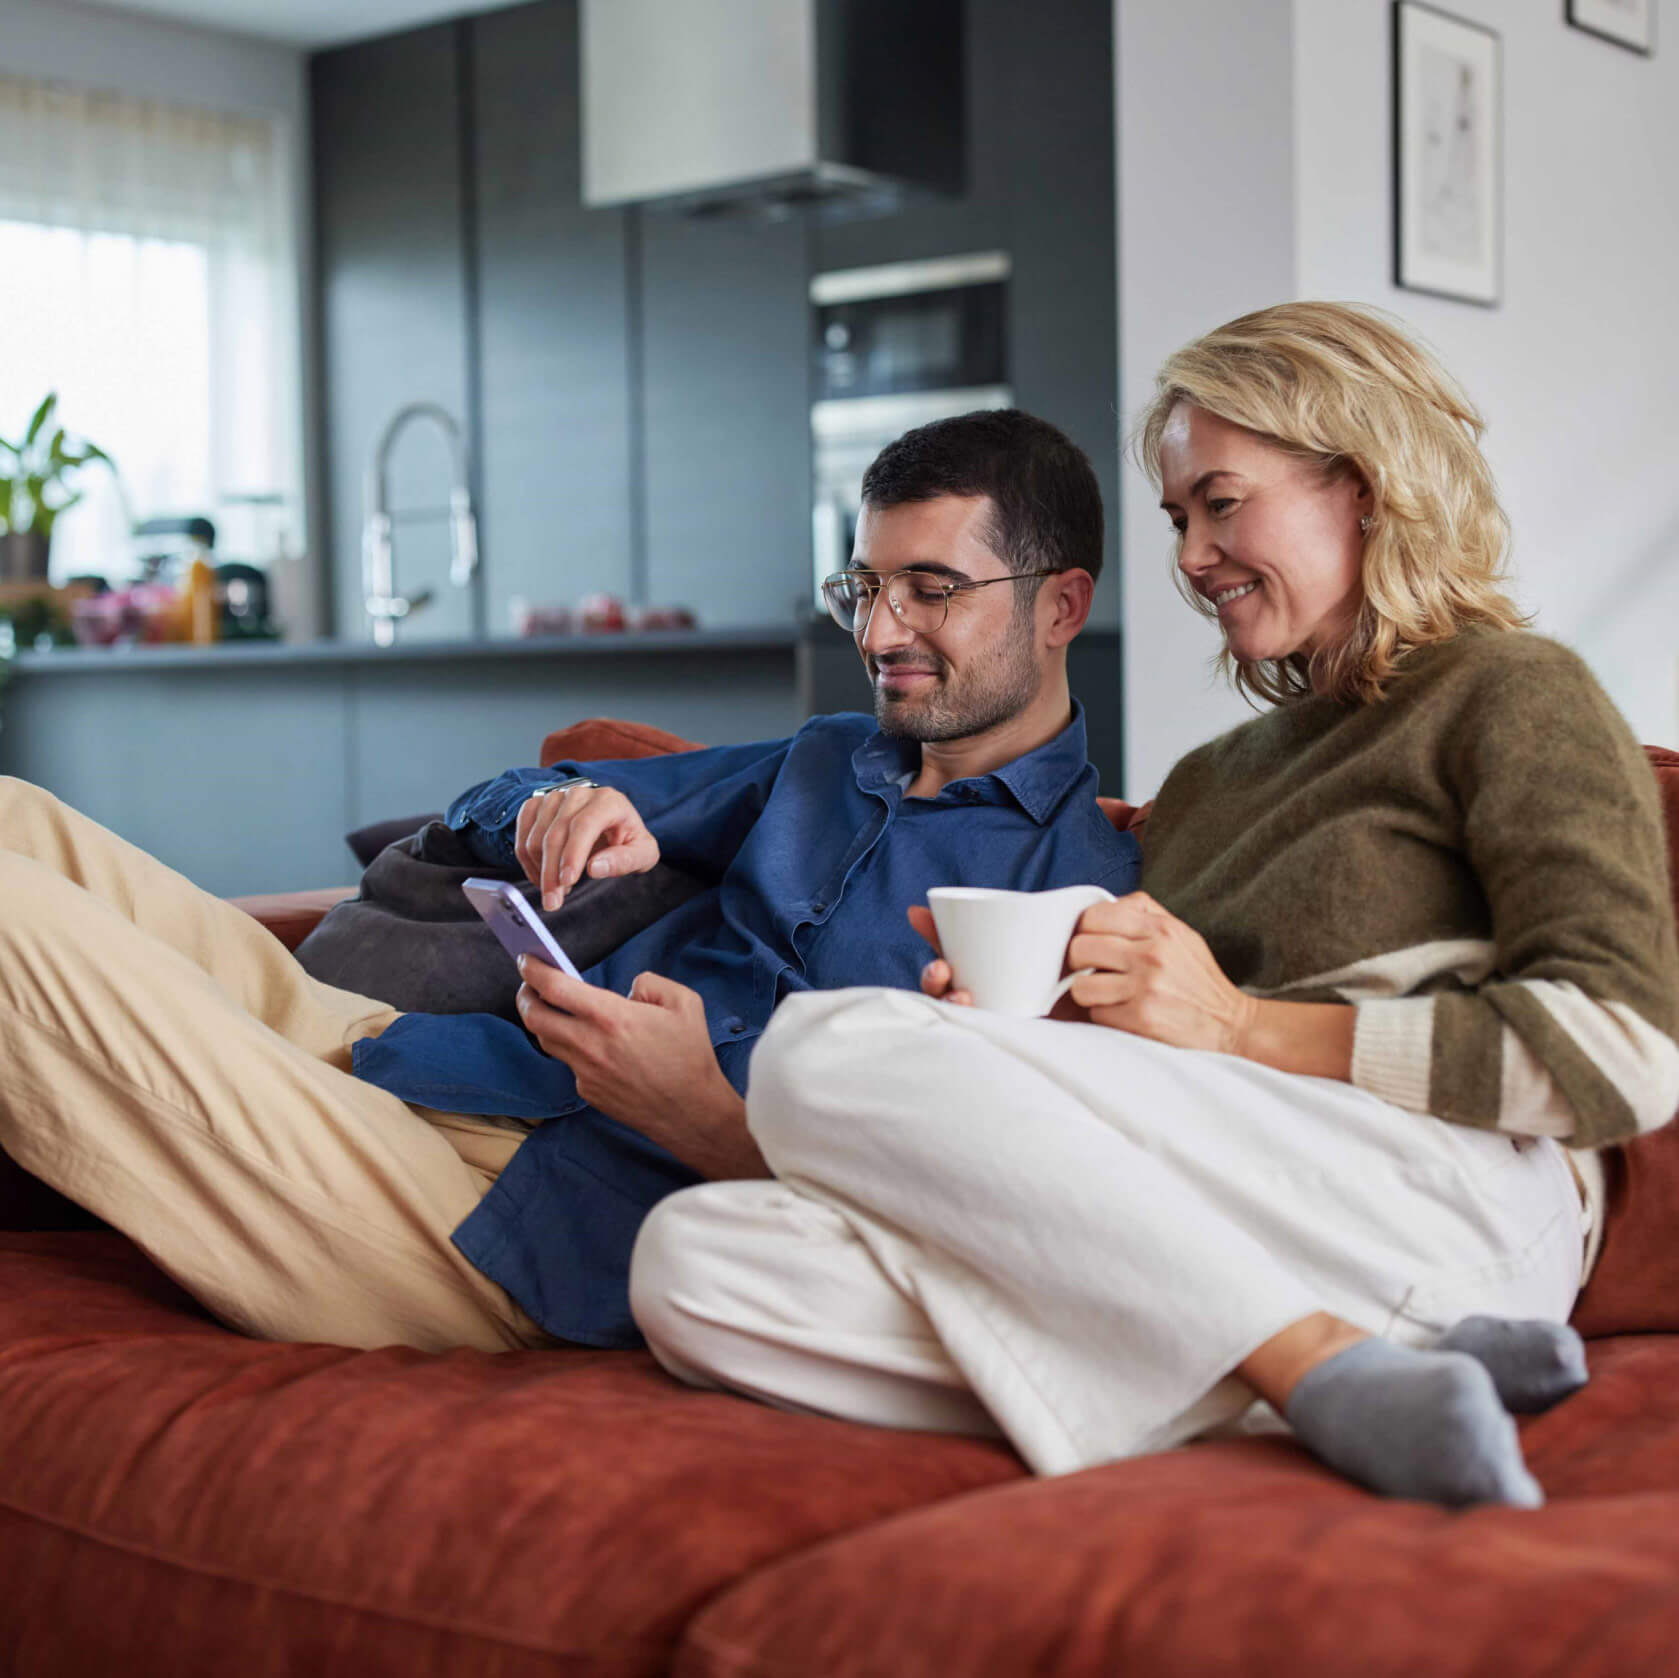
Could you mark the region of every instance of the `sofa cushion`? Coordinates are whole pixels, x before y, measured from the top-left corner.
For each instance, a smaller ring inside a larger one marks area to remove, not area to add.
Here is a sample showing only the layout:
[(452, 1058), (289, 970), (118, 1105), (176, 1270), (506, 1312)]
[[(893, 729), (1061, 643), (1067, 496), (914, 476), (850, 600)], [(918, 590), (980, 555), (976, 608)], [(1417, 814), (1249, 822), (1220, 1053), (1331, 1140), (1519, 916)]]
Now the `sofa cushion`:
[(1315, 1464), (1293, 1441), (1276, 1438), (1202, 1444), (1053, 1479), (1025, 1480), (895, 1519), (795, 1555), (744, 1580), (694, 1620), (674, 1669), (677, 1678), (949, 1678), (1111, 1678), (1117, 1674), (1243, 1674), (1245, 1678), (1510, 1678), (1671, 1678), (1679, 1645), (1679, 1339), (1655, 1337), (1594, 1344), (1590, 1386), (1523, 1430), (1527, 1456), (1552, 1501), (1538, 1513), (1488, 1507), (1462, 1513), (1368, 1495)]
[(679, 1388), (644, 1354), (571, 1350), (433, 1355), (256, 1342), (220, 1329), (118, 1235), (0, 1235), (0, 1670), (20, 1675), (121, 1672), (125, 1678), (373, 1678), (452, 1673), (620, 1678), (665, 1672), (683, 1625), (703, 1603), (757, 1565), (901, 1511), (1020, 1476), (1018, 1459), (995, 1443), (866, 1429)]
[(519, 1024), (516, 1000), (522, 979), (496, 934), (461, 891), (467, 880), (486, 877), (511, 883), (577, 967), (585, 972), (624, 942), (691, 899), (703, 887), (700, 879), (662, 860), (645, 872), (618, 877), (582, 879), (568, 891), (559, 909), (545, 911), (520, 866), (489, 864), (474, 854), (465, 837), (438, 818), (386, 845), (364, 870), (356, 895), (335, 906), (294, 950), (298, 962), (315, 980), (382, 1001), (402, 1011), (444, 1014), (487, 1012)]
[(289, 948), (295, 948), (331, 909), (354, 894), (356, 888), (351, 885), (281, 893), (244, 895), (230, 899), (233, 904), (260, 921)]
[(596, 718), (583, 720), (551, 733), (544, 738), (538, 762), (544, 768), (562, 761), (599, 761), (640, 758), (666, 753), (701, 749), (700, 744), (651, 725), (611, 718)]
[[(1573, 1315), (1574, 1326), (1587, 1335), (1679, 1330), (1679, 1123), (1670, 1123), (1662, 1129), (1604, 1153), (1609, 1192), (1603, 1253)], [(1664, 806), (1675, 911), (1679, 917), (1679, 751), (1646, 747)]]
[(345, 835), (345, 842), (363, 871), (389, 846), (418, 833), (432, 823), (443, 821), (443, 812), (430, 812), (381, 820), (361, 826)]

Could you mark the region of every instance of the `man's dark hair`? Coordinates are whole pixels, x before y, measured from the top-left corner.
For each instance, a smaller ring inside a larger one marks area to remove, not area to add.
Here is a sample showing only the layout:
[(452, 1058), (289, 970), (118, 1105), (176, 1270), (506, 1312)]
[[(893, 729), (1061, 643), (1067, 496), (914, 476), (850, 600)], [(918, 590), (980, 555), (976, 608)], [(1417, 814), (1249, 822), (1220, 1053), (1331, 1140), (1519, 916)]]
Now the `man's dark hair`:
[(1017, 409), (975, 411), (914, 428), (890, 443), (869, 466), (862, 483), (862, 501), (876, 509), (950, 496), (988, 496), (994, 507), (990, 545), (1012, 572), (1082, 568), (1097, 578), (1103, 563), (1104, 515), (1099, 487), (1087, 455), (1050, 423)]

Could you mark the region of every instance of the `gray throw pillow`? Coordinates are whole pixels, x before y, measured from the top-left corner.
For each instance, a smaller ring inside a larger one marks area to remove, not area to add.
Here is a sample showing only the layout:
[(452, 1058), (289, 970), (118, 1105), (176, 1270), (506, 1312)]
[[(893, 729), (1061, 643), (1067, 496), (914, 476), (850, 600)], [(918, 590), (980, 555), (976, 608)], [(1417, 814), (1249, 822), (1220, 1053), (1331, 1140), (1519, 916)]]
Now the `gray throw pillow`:
[[(537, 890), (517, 869), (496, 869), (473, 859), (460, 835), (436, 820), (384, 848), (363, 871), (359, 895), (334, 906), (296, 949), (297, 959), (317, 980), (389, 1003), (404, 1012), (489, 1012), (517, 1021), (514, 1001), (520, 982), (513, 962), (461, 892), (461, 882), (474, 875), (515, 881), (535, 905)], [(587, 969), (619, 945), (705, 888), (698, 878), (662, 862), (645, 874), (579, 882), (556, 912), (538, 912), (579, 969)]]

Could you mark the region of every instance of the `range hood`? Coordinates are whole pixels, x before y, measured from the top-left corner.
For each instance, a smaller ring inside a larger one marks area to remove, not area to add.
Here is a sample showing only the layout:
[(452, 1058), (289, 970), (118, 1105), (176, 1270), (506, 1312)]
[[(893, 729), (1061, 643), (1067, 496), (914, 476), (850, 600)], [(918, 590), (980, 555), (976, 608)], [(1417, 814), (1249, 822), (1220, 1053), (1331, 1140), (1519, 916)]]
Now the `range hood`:
[(599, 207), (642, 204), (697, 213), (743, 213), (780, 218), (806, 208), (826, 217), (882, 213), (922, 194), (957, 192), (963, 184), (963, 0), (581, 0), (583, 203)]

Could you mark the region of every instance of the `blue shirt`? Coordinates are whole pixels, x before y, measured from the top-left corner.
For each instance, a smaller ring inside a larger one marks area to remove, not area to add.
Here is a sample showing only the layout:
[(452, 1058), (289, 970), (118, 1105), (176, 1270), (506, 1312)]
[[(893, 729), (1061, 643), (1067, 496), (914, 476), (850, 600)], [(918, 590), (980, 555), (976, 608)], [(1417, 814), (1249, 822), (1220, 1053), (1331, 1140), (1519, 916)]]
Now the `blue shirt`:
[[(640, 971), (657, 971), (699, 992), (722, 1073), (744, 1093), (750, 1051), (779, 999), (793, 991), (867, 984), (914, 987), (929, 953), (904, 914), (936, 884), (990, 885), (1036, 890), (1094, 881), (1119, 894), (1134, 889), (1141, 856), (1134, 838), (1117, 832), (1100, 811), (1078, 706), (1058, 737), (992, 773), (949, 783), (931, 800), (904, 796), (919, 765), (919, 746), (884, 736), (865, 715), (818, 716), (789, 739), (630, 760), (511, 770), (462, 794), (445, 817), (484, 861), (510, 863), (517, 812), (532, 787), (579, 773), (626, 793), (658, 842), (663, 858), (699, 876), (708, 886), (584, 973), (590, 982), (624, 994)], [(441, 1110), (541, 1120), (452, 1240), (474, 1265), (506, 1289), (547, 1332), (594, 1347), (640, 1344), (628, 1305), (628, 1260), (641, 1219), (660, 1198), (701, 1179), (667, 1151), (585, 1103), (566, 1064), (544, 1053), (518, 1024), (489, 1014), (411, 1014), (353, 1048), (355, 1073), (406, 1100)]]

